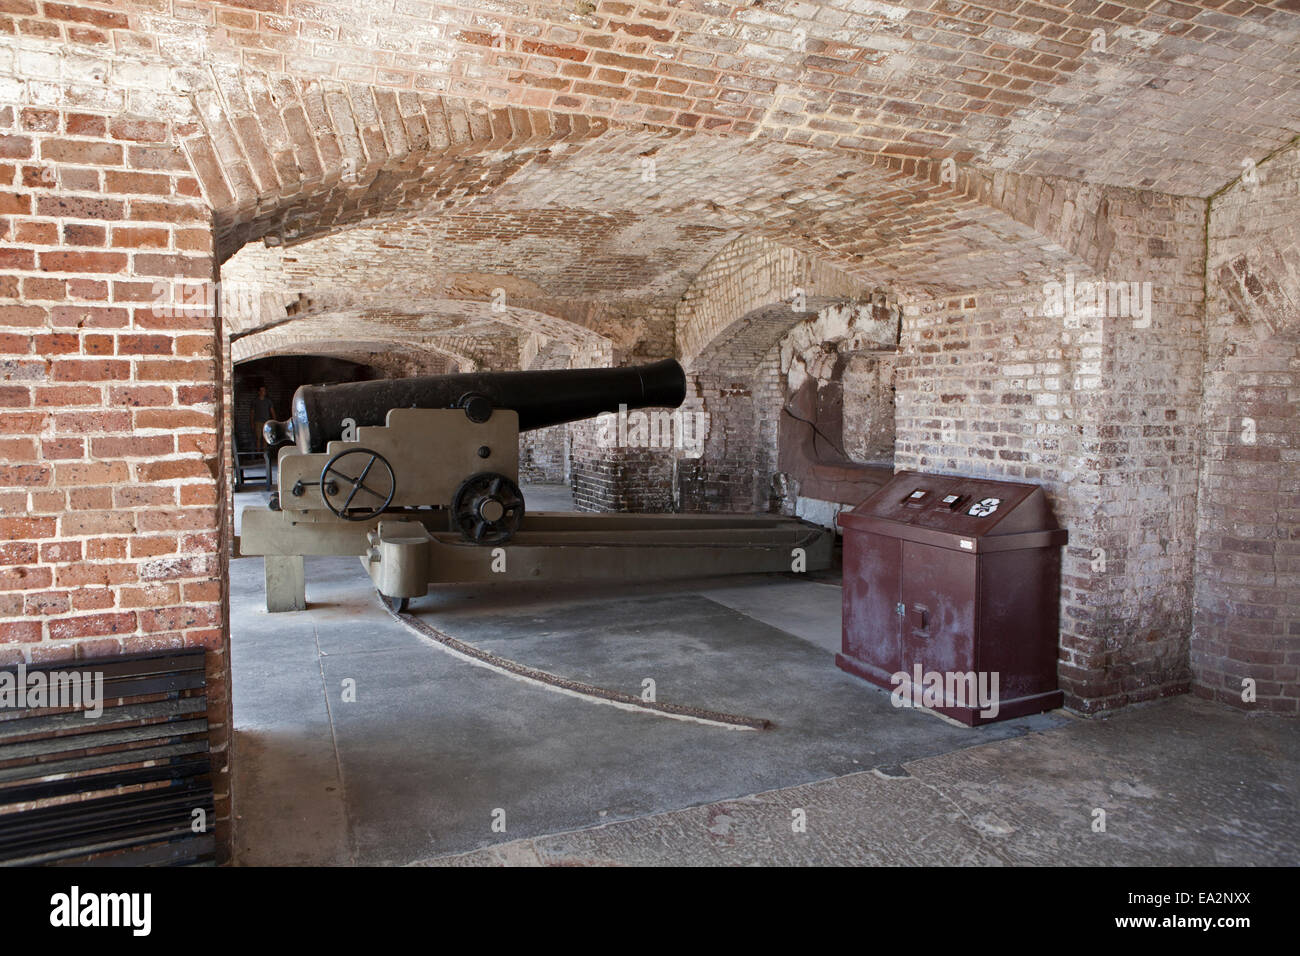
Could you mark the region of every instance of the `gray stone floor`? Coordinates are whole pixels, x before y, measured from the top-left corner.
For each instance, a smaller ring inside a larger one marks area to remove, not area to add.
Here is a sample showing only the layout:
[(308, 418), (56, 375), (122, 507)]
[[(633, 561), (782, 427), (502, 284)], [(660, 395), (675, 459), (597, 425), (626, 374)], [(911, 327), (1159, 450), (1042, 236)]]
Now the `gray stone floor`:
[[(260, 559), (237, 559), (231, 566), (237, 860), (243, 864), (430, 864), (1081, 863), (1295, 863), (1300, 860), (1296, 815), (1300, 761), (1295, 722), (1243, 715), (1186, 698), (1134, 709), (1106, 720), (1084, 721), (1059, 712), (970, 730), (922, 712), (892, 708), (888, 695), (838, 671), (832, 660), (839, 638), (839, 590), (826, 577), (762, 576), (620, 585), (508, 586), (444, 589), (412, 604), (412, 611), (461, 640), (557, 674), (636, 694), (653, 678), (659, 700), (770, 718), (771, 731), (727, 730), (631, 712), (542, 689), (458, 659), (385, 614), (357, 560), (308, 558), (308, 611), (269, 616), (262, 606)], [(564, 489), (528, 489), (530, 505), (563, 508)], [(1097, 808), (1106, 810), (1106, 832), (1092, 829)], [(263, 501), (257, 494), (239, 496), (238, 507)]]
[[(1074, 721), (1062, 727), (907, 762), (889, 772), (874, 770), (588, 829), (511, 841), (463, 854), (435, 857), (421, 865), (1060, 865), (1297, 865), (1300, 827), (1297, 822), (1297, 764), (1293, 730), (1276, 720), (1255, 720), (1224, 712), (1213, 705), (1185, 698), (1135, 710), (1104, 721)], [(1092, 829), (1098, 807), (1106, 812), (1104, 833)], [(795, 830), (796, 813), (807, 823), (802, 833)]]

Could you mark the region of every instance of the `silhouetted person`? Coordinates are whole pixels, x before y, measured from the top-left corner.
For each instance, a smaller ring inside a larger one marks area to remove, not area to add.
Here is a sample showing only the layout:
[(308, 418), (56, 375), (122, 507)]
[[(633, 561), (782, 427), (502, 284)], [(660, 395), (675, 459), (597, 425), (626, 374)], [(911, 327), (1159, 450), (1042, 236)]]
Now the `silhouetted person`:
[(253, 431), (256, 451), (262, 451), (267, 448), (263, 434), (263, 426), (267, 421), (279, 418), (269, 397), (265, 385), (258, 388), (257, 396), (254, 400), (250, 412), (250, 424)]

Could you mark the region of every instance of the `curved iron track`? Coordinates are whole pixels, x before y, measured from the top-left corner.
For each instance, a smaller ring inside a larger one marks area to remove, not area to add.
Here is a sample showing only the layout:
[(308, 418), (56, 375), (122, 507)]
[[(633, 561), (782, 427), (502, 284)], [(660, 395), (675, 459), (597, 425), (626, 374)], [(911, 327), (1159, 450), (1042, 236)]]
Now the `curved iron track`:
[(774, 726), (770, 720), (675, 704), (645, 701), (635, 696), (563, 677), (505, 658), (456, 639), (430, 624), (405, 611), (403, 606), (379, 595), (381, 603), (393, 618), (457, 656), (506, 675), (542, 686), (548, 689), (600, 703), (668, 718), (739, 730), (769, 730)]

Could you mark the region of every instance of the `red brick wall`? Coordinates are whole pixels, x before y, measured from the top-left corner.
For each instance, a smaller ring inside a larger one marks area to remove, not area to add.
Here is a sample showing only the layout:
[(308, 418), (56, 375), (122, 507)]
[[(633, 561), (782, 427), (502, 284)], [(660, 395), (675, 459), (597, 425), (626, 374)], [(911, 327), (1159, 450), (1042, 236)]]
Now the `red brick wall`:
[(229, 795), (223, 783), (230, 739), (225, 560), (220, 545), (226, 522), (220, 430), (222, 372), (212, 309), (168, 316), (153, 308), (160, 289), (170, 290), (176, 277), (210, 281), (214, 268), (210, 214), (177, 144), (180, 127), (172, 121), (127, 115), (116, 109), (79, 108), (67, 104), (0, 106), (0, 299), (0, 443), (0, 661), (46, 661), (192, 646), (208, 648), (209, 720), (218, 773), (218, 831), (223, 840), (230, 826)]
[[(1300, 712), (1300, 314), (1300, 283), (1296, 270), (1300, 257), (1300, 149), (1294, 146), (1260, 166), (1254, 175), (1211, 200), (1210, 215), (1203, 453), (1198, 511), (1196, 605), (1191, 651), (1196, 693), (1234, 706), (1290, 714)], [(1256, 702), (1243, 701), (1244, 679), (1255, 681)]]

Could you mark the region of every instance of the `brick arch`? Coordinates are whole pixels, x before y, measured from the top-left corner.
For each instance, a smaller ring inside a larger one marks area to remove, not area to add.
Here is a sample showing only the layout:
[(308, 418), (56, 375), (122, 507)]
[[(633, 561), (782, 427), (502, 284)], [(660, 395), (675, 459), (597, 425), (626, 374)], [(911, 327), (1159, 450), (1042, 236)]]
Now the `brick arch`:
[[(784, 320), (786, 329), (818, 309), (818, 304), (862, 294), (870, 288), (865, 282), (830, 266), (815, 257), (761, 237), (743, 236), (730, 244), (697, 276), (678, 303), (676, 321), (678, 351), (684, 367), (694, 370), (724, 360), (728, 344), (750, 345), (740, 330), (749, 329), (754, 341), (768, 338)], [(802, 312), (791, 309), (791, 302), (800, 291), (809, 304)]]
[(761, 237), (745, 235), (728, 245), (699, 275), (678, 304), (676, 330), (679, 353), (688, 374), (688, 395), (683, 409), (687, 414), (704, 413), (710, 424), (699, 458), (679, 457), (676, 471), (677, 499), (683, 510), (767, 510), (767, 490), (761, 477), (775, 468), (776, 424), (783, 398), (776, 369), (768, 368), (780, 340), (794, 326), (827, 305), (868, 292), (865, 282), (802, 252)]
[(777, 346), (791, 328), (837, 300), (827, 296), (812, 296), (805, 302), (806, 311), (794, 311), (790, 303), (779, 301), (760, 306), (729, 323), (691, 362), (688, 369), (688, 391), (684, 412), (707, 414), (709, 423), (702, 454), (696, 459), (681, 458), (678, 463), (679, 499), (685, 509), (767, 510), (768, 489), (763, 477), (776, 471), (777, 430), (783, 399)]
[(853, 296), (810, 295), (805, 298), (798, 310), (789, 302), (780, 301), (762, 305), (739, 317), (724, 327), (690, 363), (688, 372), (702, 378), (742, 381), (753, 376), (764, 360), (792, 328), (816, 315), (821, 309), (850, 298), (859, 298), (863, 293)]
[[(888, 261), (847, 263), (831, 249), (813, 252), (795, 235), (780, 241), (760, 232), (740, 236), (722, 249), (696, 277), (677, 304), (675, 329), (678, 353), (685, 368), (700, 368), (731, 361), (738, 348), (751, 348), (768, 339), (773, 346), (784, 331), (827, 304), (855, 298), (881, 286), (928, 298), (934, 293), (912, 273)], [(1059, 278), (1068, 270), (1084, 276), (1101, 272), (1108, 261), (1115, 234), (1106, 221), (1109, 193), (1121, 192), (1061, 181), (1053, 187), (1036, 177), (984, 173), (969, 167), (953, 166), (955, 181), (945, 183), (941, 163), (902, 161), (882, 156), (871, 159), (894, 187), (926, 189), (924, 221), (927, 228), (948, 218), (956, 224), (977, 214), (987, 225), (1007, 230), (1008, 256), (1025, 256), (1034, 268), (1031, 282)], [(789, 307), (797, 289), (801, 290), (808, 307), (800, 314)], [(871, 229), (872, 203), (864, 200), (863, 229)], [(945, 260), (940, 248), (930, 249), (941, 267)]]
[(1061, 178), (982, 168), (943, 159), (908, 159), (875, 153), (866, 160), (895, 184), (903, 187), (926, 188), (936, 200), (946, 201), (954, 220), (982, 209), (1029, 228), (1045, 253), (1064, 253), (1063, 263), (1084, 270), (1105, 271), (1117, 234), (1110, 220), (1112, 199), (1136, 191), (1128, 188), (1108, 186)]
[(191, 75), (191, 97), (198, 122), (182, 144), (212, 211), (218, 261), (223, 261), (248, 242), (293, 243), (360, 221), (387, 217), (417, 207), (437, 209), (495, 187), (557, 143), (579, 143), (599, 136), (608, 126), (605, 120), (541, 110), (498, 106), (434, 94), (212, 65)]
[[(258, 357), (259, 359), (289, 357), (300, 358), (324, 358), (342, 360), (371, 368), (385, 377), (444, 374), (457, 371), (451, 359), (440, 353), (429, 350), (408, 348), (402, 351), (395, 351), (389, 344), (376, 342), (362, 342), (354, 349), (337, 349), (326, 343), (314, 348), (277, 350)], [(249, 363), (240, 363), (235, 366), (235, 374), (239, 373), (240, 368)], [(258, 361), (250, 358), (249, 362)]]
[(412, 343), (395, 336), (390, 338), (380, 336), (357, 339), (340, 340), (309, 333), (295, 333), (275, 334), (278, 329), (241, 338), (232, 343), (231, 354), (232, 364), (237, 365), (267, 357), (287, 355), (314, 355), (344, 357), (362, 353), (395, 354), (410, 352), (422, 353), (432, 360), (434, 356), (452, 366), (455, 371), (473, 371), (480, 367), (482, 361), (468, 352), (435, 342)]
[[(702, 133), (675, 134), (539, 109), (504, 108), (428, 93), (212, 66), (193, 74), (192, 100), (198, 121), (183, 145), (213, 212), (218, 262), (250, 241), (294, 244), (361, 222), (440, 212), (491, 193), (505, 184), (524, 207), (551, 205), (555, 196), (520, 174), (530, 167), (565, 165), (550, 153), (607, 160), (599, 175), (583, 166), (585, 186), (563, 189), (570, 203), (594, 210), (619, 209), (746, 232), (722, 252), (685, 292), (677, 321), (679, 352), (689, 362), (732, 315), (824, 285), (837, 294), (875, 279), (897, 289), (965, 286), (983, 275), (995, 284), (1028, 278), (1007, 263), (1025, 261), (1048, 275), (1105, 268), (1115, 236), (1108, 223), (1108, 188), (877, 154), (850, 163), (843, 154), (787, 145), (743, 144), (736, 178), (717, 202), (706, 197), (725, 157), (736, 155), (737, 145)], [(754, 255), (740, 299), (692, 309), (691, 296), (719, 262), (753, 242), (787, 250)], [(627, 164), (650, 153), (661, 163), (665, 188), (641, 196), (619, 187)]]
[[(969, 288), (979, 277), (999, 285), (1021, 276), (1009, 263), (1023, 261), (1059, 271), (1064, 266), (1104, 268), (1115, 235), (1107, 223), (1109, 187), (877, 154), (864, 157), (788, 144), (741, 143), (701, 133), (674, 133), (547, 110), (503, 107), (428, 93), (213, 66), (193, 74), (192, 102), (198, 121), (183, 145), (213, 213), (219, 262), (250, 241), (293, 244), (360, 222), (438, 213), (490, 194), (510, 181), (523, 207), (553, 204), (555, 191), (524, 173), (542, 165), (575, 179), (563, 187), (566, 204), (594, 211), (618, 209), (765, 237), (853, 273), (899, 288)], [(640, 193), (626, 189), (628, 169), (653, 154), (666, 188)]]
[[(396, 301), (392, 297), (315, 294), (292, 300), (279, 321), (269, 321), (261, 328), (242, 332), (232, 341), (232, 353), (239, 362), (259, 349), (282, 348), (283, 341), (328, 342), (339, 348), (358, 338), (388, 342), (399, 348), (411, 346), (435, 348), (455, 358), (459, 368), (519, 368), (521, 359), (517, 343), (521, 336), (563, 346), (569, 355), (609, 355), (613, 351), (609, 338), (573, 320), (517, 305), (462, 299), (429, 299), (412, 303)], [(510, 348), (484, 347), (488, 339), (511, 339)], [(448, 343), (466, 342), (461, 350)]]
[[(524, 208), (546, 203), (561, 191), (567, 204), (605, 213), (626, 210), (772, 241), (869, 283), (916, 295), (949, 295), (973, 288), (1011, 287), (1037, 280), (1041, 272), (1086, 271), (1088, 257), (1074, 249), (1086, 235), (1093, 253), (1109, 254), (1108, 232), (1095, 226), (1109, 192), (1040, 177), (985, 174), (968, 167), (876, 156), (858, 157), (786, 143), (734, 143), (701, 134), (668, 135), (654, 130), (611, 127), (596, 143), (581, 146), (547, 166), (555, 181), (546, 183), (527, 173), (514, 179), (508, 191)], [(648, 183), (629, 188), (638, 162), (652, 162)]]

